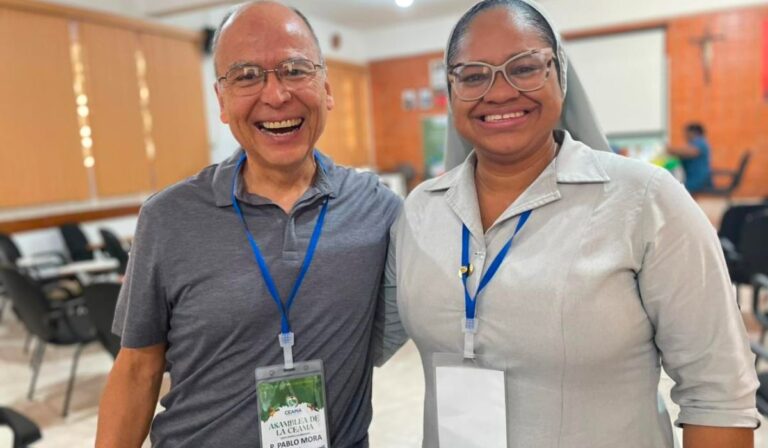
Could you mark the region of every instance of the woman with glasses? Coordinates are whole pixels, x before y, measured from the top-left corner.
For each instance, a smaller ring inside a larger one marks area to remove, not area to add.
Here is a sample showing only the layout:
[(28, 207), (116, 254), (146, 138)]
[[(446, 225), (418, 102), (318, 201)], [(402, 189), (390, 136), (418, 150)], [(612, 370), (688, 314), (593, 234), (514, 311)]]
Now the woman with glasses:
[(483, 0), (468, 11), (453, 29), (446, 52), (453, 126), (474, 149), (462, 164), (441, 177), (425, 182), (412, 193), (394, 230), (398, 309), (402, 323), (421, 353), (426, 381), (424, 447), (612, 448), (617, 447), (674, 447), (670, 418), (656, 400), (662, 366), (675, 382), (671, 396), (682, 408), (676, 424), (683, 427), (685, 447), (752, 447), (753, 429), (760, 424), (755, 409), (756, 374), (745, 331), (714, 230), (682, 186), (662, 169), (593, 149), (556, 126), (562, 115), (568, 75), (567, 62), (559, 36), (537, 6), (521, 0)]

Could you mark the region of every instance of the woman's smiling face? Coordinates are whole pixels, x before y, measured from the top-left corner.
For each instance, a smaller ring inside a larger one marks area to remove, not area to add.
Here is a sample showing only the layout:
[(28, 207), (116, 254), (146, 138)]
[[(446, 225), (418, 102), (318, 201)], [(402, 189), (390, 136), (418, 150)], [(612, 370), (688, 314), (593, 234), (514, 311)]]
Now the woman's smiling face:
[[(489, 91), (480, 99), (473, 101), (465, 101), (452, 94), (451, 103), (456, 129), (462, 136), (473, 144), (476, 150), (495, 158), (501, 157), (507, 160), (522, 159), (543, 148), (550, 147), (550, 139), (561, 114), (563, 98), (554, 63), (550, 67), (550, 75), (540, 89), (528, 92), (521, 92), (509, 84), (501, 73), (497, 74)], [(494, 65), (502, 64), (513, 56), (531, 50), (552, 47), (541, 36), (539, 31), (505, 7), (496, 7), (481, 12), (472, 20), (459, 44), (457, 54), (451, 64), (474, 62), (483, 62)]]

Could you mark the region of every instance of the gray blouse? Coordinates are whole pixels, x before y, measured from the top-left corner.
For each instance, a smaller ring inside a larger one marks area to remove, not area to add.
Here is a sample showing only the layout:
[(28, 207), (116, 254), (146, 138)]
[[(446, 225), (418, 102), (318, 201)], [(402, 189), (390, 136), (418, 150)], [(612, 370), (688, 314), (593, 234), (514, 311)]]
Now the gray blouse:
[[(657, 408), (657, 389), (662, 365), (675, 382), (671, 398), (682, 407), (676, 425), (686, 424), (753, 428), (760, 425), (755, 407), (756, 374), (744, 327), (714, 229), (683, 187), (663, 169), (605, 152), (595, 151), (559, 130), (560, 154), (525, 192), (483, 233), (474, 182), (475, 155), (442, 177), (425, 182), (410, 195), (394, 231), (389, 276), (396, 276), (398, 309), (401, 323), (420, 351), (426, 378), (424, 447), (438, 447), (433, 358), (434, 353), (462, 353), (464, 301), (460, 277), (461, 227), (464, 222), (471, 232), (471, 259), (476, 273), (468, 278), (469, 292), (475, 292), (481, 275), (514, 231), (520, 212), (533, 211), (494, 278), (478, 297), (479, 330), (475, 338), (476, 353), (502, 358), (497, 368), (506, 372), (508, 446), (517, 448), (580, 447), (673, 447), (670, 419)], [(394, 307), (377, 326), (392, 347), (403, 341)]]

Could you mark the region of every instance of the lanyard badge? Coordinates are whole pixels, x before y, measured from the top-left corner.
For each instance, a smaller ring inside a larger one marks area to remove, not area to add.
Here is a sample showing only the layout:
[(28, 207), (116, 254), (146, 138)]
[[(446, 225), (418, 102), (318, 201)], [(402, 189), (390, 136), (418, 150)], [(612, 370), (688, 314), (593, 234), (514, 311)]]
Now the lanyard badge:
[[(236, 196), (236, 182), (237, 176), (247, 158), (245, 152), (240, 158), (236, 166), (232, 189), (232, 200), (233, 206), (244, 227), (251, 248), (267, 288), (281, 315), (281, 331), (278, 337), (278, 341), (283, 351), (285, 369), (290, 371), (293, 367), (293, 361), (292, 348), (294, 344), (294, 335), (290, 328), (289, 313), (291, 307), (311, 264), (322, 230), (328, 206), (328, 196), (324, 201), (313, 232), (307, 252), (299, 273), (287, 301), (283, 303), (265, 260), (253, 235), (248, 227)], [(315, 155), (319, 168), (324, 169), (317, 155)]]
[(470, 233), (465, 224), (462, 228), (462, 247), (460, 275), (463, 286), (465, 302), (465, 315), (461, 322), (464, 335), (464, 355), (452, 353), (434, 353), (432, 359), (434, 372), (438, 439), (441, 448), (463, 448), (468, 446), (507, 447), (507, 420), (506, 361), (503, 357), (488, 355), (476, 355), (474, 351), (474, 336), (477, 332), (476, 303), (480, 294), (493, 278), (510, 249), (515, 237), (525, 224), (531, 214), (530, 210), (521, 214), (514, 232), (481, 278), (474, 296), (469, 293), (467, 282), (469, 276), (473, 274), (474, 268), (469, 261), (469, 251)]
[(532, 213), (530, 209), (521, 214), (513, 234), (492, 262), (485, 274), (481, 278), (477, 290), (472, 297), (468, 291), (467, 282), (468, 278), (474, 271), (474, 267), (469, 261), (469, 249), (470, 233), (466, 225), (462, 224), (462, 243), (461, 266), (459, 274), (463, 284), (465, 303), (465, 316), (462, 322), (462, 328), (465, 336), (464, 353), (464, 357), (468, 359), (474, 358), (474, 336), (477, 331), (478, 322), (476, 318), (476, 303), (479, 296), (482, 291), (490, 282), (497, 272), (500, 266), (510, 249), (515, 237), (525, 224)]
[[(237, 163), (232, 185), (232, 201), (234, 209), (243, 226), (255, 259), (267, 288), (281, 315), (281, 328), (278, 341), (283, 353), (283, 364), (256, 368), (255, 372), (261, 448), (287, 448), (291, 447), (314, 448), (330, 448), (327, 414), (325, 379), (322, 359), (294, 363), (293, 356), (294, 334), (290, 328), (289, 312), (310, 267), (324, 224), (329, 198), (324, 199), (302, 266), (287, 301), (283, 302), (259, 247), (248, 226), (235, 193), (237, 178), (247, 157), (244, 152)], [(325, 169), (315, 153), (315, 158), (320, 169)]]

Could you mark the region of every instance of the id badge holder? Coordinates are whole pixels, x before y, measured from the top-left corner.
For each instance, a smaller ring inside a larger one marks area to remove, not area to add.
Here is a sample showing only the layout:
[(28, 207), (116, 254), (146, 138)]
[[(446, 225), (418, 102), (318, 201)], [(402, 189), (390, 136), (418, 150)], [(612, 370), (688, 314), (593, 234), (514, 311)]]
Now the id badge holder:
[(257, 368), (255, 372), (261, 448), (330, 448), (328, 433), (327, 407), (323, 364), (320, 360), (293, 363), (294, 369), (286, 370), (284, 364)]
[(499, 358), (477, 355), (472, 358), (466, 358), (460, 354), (446, 353), (437, 353), (432, 356), (435, 375), (435, 390), (439, 444), (440, 448), (507, 448), (507, 428), (505, 372), (497, 367), (504, 365)]

